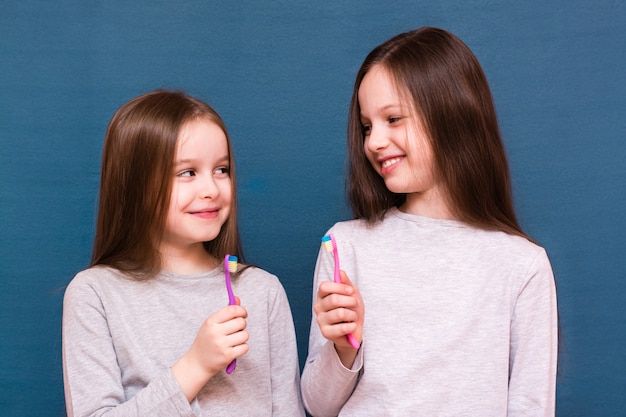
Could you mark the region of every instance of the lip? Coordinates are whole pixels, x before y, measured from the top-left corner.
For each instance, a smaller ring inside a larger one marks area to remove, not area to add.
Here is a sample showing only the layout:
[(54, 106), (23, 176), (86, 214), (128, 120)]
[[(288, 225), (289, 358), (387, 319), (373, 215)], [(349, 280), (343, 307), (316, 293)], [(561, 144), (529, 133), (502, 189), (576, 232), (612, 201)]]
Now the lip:
[(192, 215), (199, 218), (204, 219), (210, 219), (215, 218), (217, 217), (219, 212), (219, 208), (209, 208), (205, 209), (188, 212)]
[(405, 155), (396, 155), (392, 156), (389, 156), (377, 159), (381, 172), (381, 175), (386, 175), (392, 171), (405, 159)]

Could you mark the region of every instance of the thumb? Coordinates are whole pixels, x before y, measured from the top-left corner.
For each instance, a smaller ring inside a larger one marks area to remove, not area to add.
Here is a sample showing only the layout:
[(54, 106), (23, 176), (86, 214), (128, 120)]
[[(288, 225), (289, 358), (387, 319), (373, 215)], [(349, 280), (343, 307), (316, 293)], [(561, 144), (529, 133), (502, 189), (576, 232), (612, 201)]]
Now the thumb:
[(341, 270), (340, 273), (341, 283), (351, 286), (353, 285), (351, 281), (345, 271)]
[(355, 293), (356, 291), (358, 294), (358, 288), (352, 283), (347, 274), (345, 271), (341, 270), (340, 272), (340, 276), (341, 282), (342, 284), (346, 285), (346, 293), (347, 295), (351, 295)]
[(240, 305), (239, 306), (241, 305), (241, 301), (239, 297), (237, 296), (235, 296), (236, 305)]

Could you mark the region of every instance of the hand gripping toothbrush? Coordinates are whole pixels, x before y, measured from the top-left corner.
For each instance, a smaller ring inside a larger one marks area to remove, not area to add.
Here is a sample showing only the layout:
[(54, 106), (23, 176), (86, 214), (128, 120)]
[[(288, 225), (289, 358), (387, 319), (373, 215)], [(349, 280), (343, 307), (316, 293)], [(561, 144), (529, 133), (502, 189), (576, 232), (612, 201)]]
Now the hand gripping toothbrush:
[[(229, 305), (236, 305), (236, 300), (232, 289), (231, 282), (230, 273), (233, 273), (237, 271), (238, 258), (227, 254), (224, 259), (224, 268), (226, 287), (228, 293)], [(235, 370), (236, 364), (236, 358), (226, 367), (226, 373), (231, 374)]]
[[(332, 252), (334, 259), (334, 282), (341, 283), (340, 272), (340, 263), (338, 253), (337, 245), (333, 235), (329, 234), (322, 237), (322, 241), (323, 245), (327, 252)], [(349, 342), (355, 349), (359, 349), (360, 345), (351, 333), (347, 335)]]

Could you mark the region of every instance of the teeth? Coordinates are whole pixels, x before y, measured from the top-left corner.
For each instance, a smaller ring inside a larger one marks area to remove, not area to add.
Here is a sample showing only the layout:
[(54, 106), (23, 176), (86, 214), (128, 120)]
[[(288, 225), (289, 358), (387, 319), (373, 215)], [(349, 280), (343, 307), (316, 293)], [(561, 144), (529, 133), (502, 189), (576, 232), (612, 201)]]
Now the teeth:
[(400, 161), (401, 158), (393, 158), (386, 160), (381, 164), (382, 168), (385, 168), (390, 166)]

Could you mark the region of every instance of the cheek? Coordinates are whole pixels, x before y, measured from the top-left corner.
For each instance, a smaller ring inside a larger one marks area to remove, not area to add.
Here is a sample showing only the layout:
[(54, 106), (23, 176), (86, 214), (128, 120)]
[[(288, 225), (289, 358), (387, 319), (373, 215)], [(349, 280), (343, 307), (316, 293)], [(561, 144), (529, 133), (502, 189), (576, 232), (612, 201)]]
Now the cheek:
[(165, 222), (163, 231), (166, 233), (173, 233), (176, 229), (177, 231), (177, 218), (174, 214), (174, 212), (170, 205), (170, 209), (169, 209), (165, 219)]
[(178, 193), (172, 193), (169, 204), (167, 212), (166, 221), (166, 225), (171, 228), (176, 222), (177, 218), (177, 214), (179, 206), (178, 198)]
[(220, 193), (221, 197), (223, 203), (226, 204), (230, 205), (232, 202), (232, 198), (233, 192), (232, 188), (231, 183), (230, 181), (226, 181), (222, 184)]
[(418, 132), (415, 136), (416, 140), (412, 141), (406, 140), (404, 146), (407, 149), (413, 164), (415, 167), (419, 167), (432, 175), (434, 164), (434, 155), (430, 143), (423, 133)]
[(172, 215), (177, 212), (180, 208), (184, 206), (184, 202), (186, 197), (185, 187), (175, 186), (172, 190), (170, 198), (169, 207), (168, 211)]
[(427, 169), (432, 179), (433, 176), (434, 178), (435, 172), (435, 166), (434, 157), (432, 152), (429, 146), (424, 150), (424, 151), (422, 155), (422, 159), (424, 167)]
[(232, 202), (233, 204), (232, 198), (233, 192), (229, 185), (228, 187), (224, 187), (221, 192), (220, 196), (221, 202), (221, 213), (223, 224), (222, 222), (222, 226), (227, 220), (230, 216), (232, 211)]
[(184, 184), (175, 184), (172, 188), (167, 212), (167, 216), (168, 222), (174, 224), (178, 219), (180, 212), (183, 211), (188, 204), (190, 200), (188, 187), (185, 187)]
[(372, 167), (376, 170), (378, 170), (378, 164), (375, 159), (375, 157), (371, 151), (369, 151), (367, 144), (367, 139), (364, 143), (363, 148), (366, 159)]

